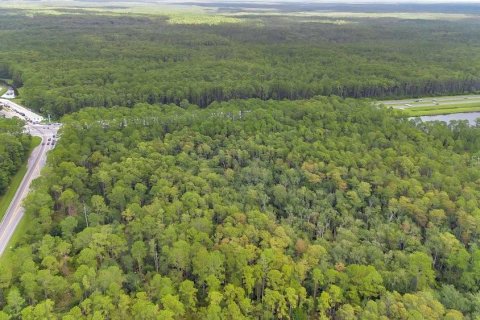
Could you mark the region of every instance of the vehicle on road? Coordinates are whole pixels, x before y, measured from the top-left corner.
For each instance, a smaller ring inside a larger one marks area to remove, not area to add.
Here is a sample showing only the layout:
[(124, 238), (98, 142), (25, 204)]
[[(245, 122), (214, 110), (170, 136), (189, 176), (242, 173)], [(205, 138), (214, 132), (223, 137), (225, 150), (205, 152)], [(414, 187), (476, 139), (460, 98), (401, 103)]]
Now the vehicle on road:
[[(36, 123), (36, 119), (42, 119), (41, 116), (23, 107), (12, 102), (7, 102), (0, 100), (4, 104), (8, 103), (14, 107), (2, 110), (8, 112), (8, 109), (11, 109), (10, 114), (19, 116), (21, 113), (28, 114), (28, 120), (26, 116), (23, 119), (27, 120), (25, 126), (25, 131), (42, 139), (41, 144), (43, 147), (41, 147), (31, 154), (27, 167), (27, 172), (24, 177), (2, 220), (0, 222), (0, 256), (8, 246), (8, 243), (23, 215), (24, 211), (22, 205), (22, 201), (27, 194), (31, 182), (41, 174), (41, 168), (46, 164), (46, 155), (49, 150), (53, 149), (55, 142), (52, 136), (57, 136), (57, 131), (60, 126), (48, 126), (40, 123)], [(44, 146), (52, 144), (52, 147), (46, 147)]]

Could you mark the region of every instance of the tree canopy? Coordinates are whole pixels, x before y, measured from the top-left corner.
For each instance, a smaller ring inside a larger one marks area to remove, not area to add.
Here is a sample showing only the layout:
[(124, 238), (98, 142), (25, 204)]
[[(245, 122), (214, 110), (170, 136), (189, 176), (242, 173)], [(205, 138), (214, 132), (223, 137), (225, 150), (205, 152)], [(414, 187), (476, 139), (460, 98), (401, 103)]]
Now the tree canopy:
[(51, 153), (43, 176), (37, 180), (25, 204), (31, 227), (12, 253), (11, 265), (1, 265), (0, 306), (6, 316), (25, 319), (354, 319), (475, 319), (479, 315), (478, 274), (480, 212), (478, 208), (480, 172), (471, 155), (479, 151), (480, 130), (457, 122), (448, 127), (442, 123), (424, 124), (397, 117), (396, 111), (371, 106), (368, 101), (319, 97), (301, 101), (263, 101), (255, 99), (215, 103), (205, 110), (193, 105), (140, 105), (107, 109), (86, 108), (65, 117), (58, 145)]

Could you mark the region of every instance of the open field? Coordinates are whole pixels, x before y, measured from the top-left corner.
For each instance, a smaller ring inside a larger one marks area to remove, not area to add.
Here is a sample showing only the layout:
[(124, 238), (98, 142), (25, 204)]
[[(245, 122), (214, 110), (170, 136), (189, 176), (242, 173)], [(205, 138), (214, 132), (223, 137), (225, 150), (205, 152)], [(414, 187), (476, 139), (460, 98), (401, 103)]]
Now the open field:
[(463, 95), (459, 96), (429, 97), (410, 99), (379, 101), (379, 103), (391, 108), (402, 110), (409, 116), (415, 116), (436, 115), (458, 113), (475, 112), (480, 111), (480, 95)]
[(187, 14), (183, 13), (181, 14), (169, 14), (168, 22), (171, 24), (186, 24), (188, 25), (199, 24), (216, 25), (226, 23), (240, 23), (245, 21), (239, 18), (234, 17), (230, 17), (219, 15), (195, 14)]
[(324, 4), (315, 2), (295, 3), (271, 1), (264, 1), (260, 4), (247, 1), (229, 2), (211, 1), (154, 0), (144, 1), (140, 0), (134, 1), (106, 1), (98, 2), (87, 0), (30, 0), (18, 1), (9, 0), (0, 2), (0, 8), (7, 9), (22, 9), (30, 16), (41, 14), (58, 15), (67, 13), (71, 14), (92, 13), (118, 15), (128, 14), (133, 15), (162, 15), (169, 16), (172, 24), (205, 24), (214, 25), (222, 23), (236, 23), (243, 22), (243, 16), (287, 16), (311, 18), (326, 18), (322, 20), (316, 20), (311, 22), (346, 24), (347, 19), (385, 19), (418, 20), (442, 20), (455, 21), (478, 18), (479, 8), (468, 6), (453, 9), (448, 6), (444, 7), (444, 12), (436, 11), (437, 8), (426, 5), (413, 8), (406, 6), (385, 4), (379, 8), (378, 5), (361, 8), (355, 5)]
[(30, 1), (21, 1), (23, 2), (13, 1), (0, 1), (0, 8), (9, 9), (19, 9), (30, 12), (32, 14), (47, 14), (56, 15), (68, 13), (69, 14), (79, 14), (87, 12), (94, 13), (131, 14), (166, 15), (178, 13), (196, 14), (213, 11), (206, 8), (202, 8), (198, 6), (191, 6), (183, 5), (174, 1), (131, 1), (118, 3), (118, 1), (104, 1), (100, 2), (90, 1), (64, 0), (48, 1), (50, 0)]
[[(334, 19), (381, 19), (388, 18), (408, 20), (449, 20), (451, 21), (464, 19), (475, 18), (475, 15), (466, 14), (446, 13), (424, 12), (409, 13), (401, 12), (386, 12), (382, 13), (362, 12), (326, 12), (315, 11), (311, 12), (299, 12), (289, 13), (288, 16), (301, 17), (320, 17)], [(287, 15), (287, 14), (280, 12), (259, 12), (261, 11), (253, 12), (248, 11), (244, 12), (232, 13), (231, 16), (236, 16), (241, 17), (247, 15), (249, 16), (254, 15), (270, 16), (281, 15)]]

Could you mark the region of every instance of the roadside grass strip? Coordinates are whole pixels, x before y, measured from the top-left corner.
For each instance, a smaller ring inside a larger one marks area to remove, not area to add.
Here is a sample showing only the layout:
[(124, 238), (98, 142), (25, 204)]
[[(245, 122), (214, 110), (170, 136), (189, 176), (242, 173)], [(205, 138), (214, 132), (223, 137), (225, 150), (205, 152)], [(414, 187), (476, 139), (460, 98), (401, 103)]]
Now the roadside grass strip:
[(456, 104), (440, 105), (424, 107), (417, 107), (405, 109), (401, 110), (409, 116), (416, 116), (439, 115), (443, 115), (457, 113), (461, 113), (476, 112), (480, 111), (480, 103), (473, 104)]

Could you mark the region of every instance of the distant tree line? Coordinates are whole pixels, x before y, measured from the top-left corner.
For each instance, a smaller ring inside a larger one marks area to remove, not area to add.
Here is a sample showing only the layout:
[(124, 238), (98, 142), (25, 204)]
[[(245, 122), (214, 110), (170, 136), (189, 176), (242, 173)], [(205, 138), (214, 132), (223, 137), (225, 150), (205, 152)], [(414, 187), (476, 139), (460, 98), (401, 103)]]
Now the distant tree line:
[(121, 17), (83, 14), (51, 16), (39, 14), (25, 20), (24, 16), (7, 11), (0, 22), (4, 43), (0, 49), (0, 77), (11, 78), (27, 106), (57, 116), (87, 107), (132, 106), (139, 102), (180, 104), (182, 99), (205, 108), (214, 101), (249, 98), (270, 99), (304, 99), (319, 95), (335, 95), (345, 97), (410, 97), (466, 93), (480, 90), (480, 52), (476, 45), (480, 41), (478, 20), (444, 21), (384, 19), (351, 19), (349, 24), (340, 25), (321, 23), (326, 20), (313, 17), (305, 21), (291, 17), (246, 17), (244, 22), (235, 24), (205, 25), (177, 25), (168, 23), (166, 17)]

